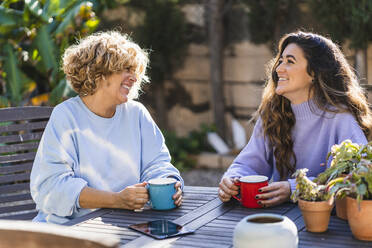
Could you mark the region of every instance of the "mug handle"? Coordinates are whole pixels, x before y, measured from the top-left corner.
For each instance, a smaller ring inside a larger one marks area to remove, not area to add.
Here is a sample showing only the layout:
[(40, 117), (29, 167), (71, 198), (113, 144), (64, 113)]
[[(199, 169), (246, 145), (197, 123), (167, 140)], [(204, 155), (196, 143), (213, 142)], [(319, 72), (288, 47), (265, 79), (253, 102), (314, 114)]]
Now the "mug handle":
[[(145, 204), (149, 205), (152, 209), (152, 203), (150, 199), (150, 197), (147, 202)], [(149, 193), (149, 184), (146, 184), (145, 188), (147, 189), (148, 195)]]
[[(241, 182), (239, 181), (234, 181), (234, 185), (239, 186), (239, 194), (237, 195), (240, 195), (240, 188)], [(240, 202), (243, 200), (236, 195), (233, 195), (232, 197)]]

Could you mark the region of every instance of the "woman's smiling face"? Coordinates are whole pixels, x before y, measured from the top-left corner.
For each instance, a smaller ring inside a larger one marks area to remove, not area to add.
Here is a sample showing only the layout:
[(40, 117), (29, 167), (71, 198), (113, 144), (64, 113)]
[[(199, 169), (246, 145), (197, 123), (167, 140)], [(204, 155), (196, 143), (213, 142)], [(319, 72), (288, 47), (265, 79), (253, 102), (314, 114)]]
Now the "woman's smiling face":
[(133, 85), (137, 80), (135, 75), (132, 71), (128, 70), (124, 70), (123, 72), (111, 74), (110, 76), (106, 77), (106, 81), (103, 86), (100, 90), (104, 91), (105, 96), (105, 100), (106, 99), (111, 102), (115, 105), (120, 105), (118, 104), (124, 103), (128, 101), (128, 95)]
[(299, 104), (304, 102), (311, 98), (310, 92), (310, 88), (312, 81), (312, 76), (308, 74), (307, 69), (308, 63), (304, 55), (303, 50), (299, 46), (294, 43), (291, 43), (286, 46), (280, 58), (279, 63), (276, 69), (276, 72), (279, 79), (275, 90), (276, 94), (281, 95), (285, 97), (290, 100), (292, 104)]

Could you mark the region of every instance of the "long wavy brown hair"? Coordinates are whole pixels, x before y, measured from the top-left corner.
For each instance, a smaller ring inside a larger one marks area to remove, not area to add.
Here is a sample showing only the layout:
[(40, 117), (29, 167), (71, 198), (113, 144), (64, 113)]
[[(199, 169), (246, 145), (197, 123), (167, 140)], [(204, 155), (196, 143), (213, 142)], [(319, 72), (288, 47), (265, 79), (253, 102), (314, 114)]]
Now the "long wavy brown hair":
[(364, 91), (359, 84), (358, 80), (353, 70), (338, 47), (329, 39), (317, 34), (303, 32), (299, 31), (285, 35), (279, 43), (277, 56), (270, 63), (268, 74), (268, 80), (263, 93), (262, 101), (256, 114), (261, 117), (263, 132), (273, 149), (276, 162), (276, 166), (282, 180), (286, 179), (295, 171), (296, 163), (296, 156), (293, 150), (293, 143), (291, 132), (295, 124), (295, 117), (291, 107), (290, 101), (284, 97), (275, 93), (278, 81), (278, 77), (276, 69), (280, 63), (279, 60), (284, 50), (289, 44), (294, 43), (301, 48), (307, 61), (307, 73), (314, 78), (310, 88), (309, 95), (320, 110), (331, 112), (349, 112), (353, 114), (368, 139), (370, 138), (372, 127), (372, 116)]

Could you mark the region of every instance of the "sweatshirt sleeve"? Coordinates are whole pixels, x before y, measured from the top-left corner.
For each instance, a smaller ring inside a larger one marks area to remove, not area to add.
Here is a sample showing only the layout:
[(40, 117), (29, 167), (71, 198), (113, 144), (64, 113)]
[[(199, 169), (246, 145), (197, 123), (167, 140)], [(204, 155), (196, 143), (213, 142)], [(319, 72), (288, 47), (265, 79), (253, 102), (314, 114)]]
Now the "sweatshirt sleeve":
[(223, 177), (240, 177), (250, 175), (264, 175), (271, 179), (273, 172), (273, 155), (268, 143), (265, 139), (264, 135), (262, 131), (262, 124), (261, 119), (258, 119), (257, 123), (256, 123), (251, 137), (248, 143), (245, 147), (235, 159), (223, 176)]
[(338, 127), (337, 126), (338, 132), (338, 139), (337, 144), (339, 144), (343, 141), (347, 139), (350, 139), (353, 143), (362, 144), (367, 144), (368, 142), (364, 133), (356, 120), (352, 115), (348, 113), (349, 114), (344, 114), (345, 118), (339, 120)]
[[(334, 137), (327, 152), (329, 152), (333, 144), (339, 144), (345, 140), (350, 139), (353, 143), (362, 144), (367, 144), (368, 142), (364, 133), (360, 127), (358, 123), (352, 114), (348, 112), (344, 113), (337, 113), (332, 124), (327, 131), (328, 133), (332, 133), (331, 137)], [(289, 181), (292, 193), (296, 188), (296, 179), (292, 178), (287, 180)], [(329, 157), (327, 164), (328, 169), (330, 165), (333, 157)], [(309, 180), (314, 180), (316, 176), (309, 176)]]
[(141, 151), (142, 155), (141, 166), (141, 182), (150, 180), (154, 178), (171, 177), (176, 179), (181, 182), (183, 188), (184, 184), (183, 180), (178, 170), (170, 163), (171, 159), (169, 151), (167, 147), (163, 136), (160, 130), (155, 123), (151, 117), (149, 113), (145, 107), (141, 105), (140, 121), (141, 137)]
[(51, 214), (64, 217), (70, 216), (76, 212), (78, 208), (77, 203), (81, 191), (88, 183), (81, 178), (76, 177), (73, 169), (78, 161), (78, 157), (73, 140), (72, 135), (74, 131), (69, 125), (65, 113), (58, 106), (54, 109), (40, 142), (34, 162), (31, 174), (30, 185), (32, 197), (36, 203), (38, 209), (47, 214)]
[[(333, 127), (336, 131), (336, 137), (334, 144), (339, 144), (346, 140), (350, 140), (354, 143), (361, 145), (361, 144), (364, 145), (368, 143), (367, 139), (363, 131), (359, 125), (357, 121), (351, 113), (341, 113), (340, 115), (339, 113)], [(328, 160), (327, 164), (327, 168), (331, 165), (332, 158), (331, 156)], [(331, 148), (330, 146), (329, 150), (329, 152)]]

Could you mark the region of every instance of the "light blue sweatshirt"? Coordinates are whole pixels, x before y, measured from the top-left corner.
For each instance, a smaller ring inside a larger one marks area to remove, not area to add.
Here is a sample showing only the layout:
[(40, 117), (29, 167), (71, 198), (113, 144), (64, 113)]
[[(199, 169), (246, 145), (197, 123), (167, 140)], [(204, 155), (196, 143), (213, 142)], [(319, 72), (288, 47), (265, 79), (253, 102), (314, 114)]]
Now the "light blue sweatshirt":
[(170, 162), (170, 155), (161, 132), (143, 105), (135, 101), (131, 101), (117, 106), (115, 114), (112, 118), (103, 118), (96, 115), (87, 108), (78, 95), (56, 106), (47, 125), (37, 151), (31, 174), (31, 193), (39, 212), (33, 221), (57, 223), (62, 223), (91, 212), (93, 209), (84, 209), (79, 207), (79, 196), (82, 189), (87, 186), (97, 189), (114, 192), (119, 192), (128, 186), (154, 178), (163, 177), (174, 177), (183, 182), (178, 170)]
[[(294, 142), (293, 149), (297, 159), (296, 169), (305, 168), (309, 169), (307, 175), (311, 178), (315, 177), (326, 169), (326, 166), (321, 166), (321, 164), (326, 162), (327, 155), (333, 145), (338, 144), (347, 139), (359, 144), (366, 144), (367, 140), (356, 120), (350, 112), (338, 113), (324, 112), (317, 108), (311, 100), (302, 104), (292, 105), (292, 109), (296, 118), (296, 122), (292, 132), (292, 138)], [(276, 164), (272, 147), (269, 146), (268, 139), (264, 137), (262, 129), (262, 120), (258, 119), (249, 142), (235, 159), (223, 177), (239, 177), (249, 175), (264, 175), (276, 181), (280, 181), (280, 175), (276, 168)], [(288, 178), (292, 192), (296, 186), (295, 179)]]

